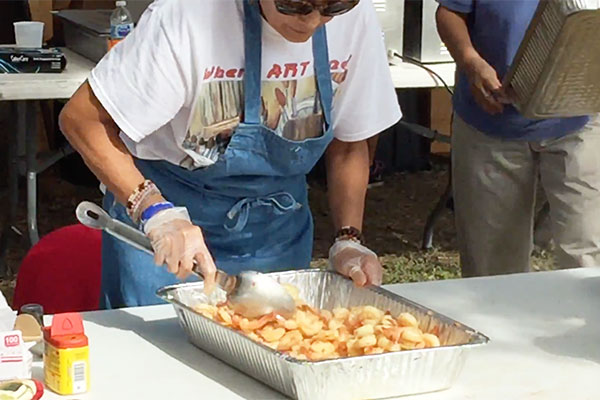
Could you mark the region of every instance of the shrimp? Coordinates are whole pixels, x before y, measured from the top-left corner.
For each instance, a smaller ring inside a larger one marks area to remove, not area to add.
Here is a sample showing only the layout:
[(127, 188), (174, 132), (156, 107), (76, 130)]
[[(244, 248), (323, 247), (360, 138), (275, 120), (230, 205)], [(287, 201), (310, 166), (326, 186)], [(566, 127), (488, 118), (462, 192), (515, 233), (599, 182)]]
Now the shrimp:
[(333, 316), (332, 312), (331, 312), (327, 310), (322, 310), (320, 314), (320, 316), (324, 323), (328, 323), (332, 320)]
[(388, 339), (384, 336), (382, 336), (378, 338), (377, 343), (377, 347), (387, 350), (391, 347), (393, 343)]
[(417, 328), (411, 327), (406, 327), (408, 328), (404, 328), (401, 334), (401, 341), (403, 342), (407, 342), (418, 343), (423, 341), (423, 335), (421, 331)]
[(347, 308), (339, 307), (338, 308), (334, 308), (332, 311), (334, 319), (342, 321), (346, 319), (350, 313), (350, 312)]
[(343, 326), (343, 321), (336, 319), (331, 319), (328, 323), (328, 325), (327, 325), (330, 330), (336, 330)]
[(315, 318), (315, 316), (303, 311), (298, 311), (296, 314), (296, 320), (298, 324), (299, 329), (305, 337), (311, 337), (317, 334), (323, 327), (323, 322), (319, 319)]
[(199, 313), (205, 317), (210, 319), (213, 320), (217, 312), (217, 307), (207, 304), (199, 304), (195, 306), (194, 305), (194, 310)]
[(380, 324), (383, 326), (387, 327), (396, 326), (397, 324), (397, 322), (391, 315), (387, 314), (381, 319)]
[(363, 353), (362, 347), (358, 345), (358, 340), (356, 339), (350, 339), (347, 343), (347, 350), (348, 356), (355, 356), (362, 355)]
[(408, 313), (401, 313), (397, 319), (398, 322), (400, 326), (409, 327), (418, 327), (418, 322), (414, 316), (412, 314)]
[(271, 322), (275, 322), (277, 320), (275, 315), (271, 313), (263, 316), (258, 319), (249, 320), (246, 318), (242, 318), (239, 322), (240, 329), (246, 332), (250, 332), (255, 331), (262, 328), (267, 324)]
[(270, 343), (272, 342), (276, 342), (278, 341), (285, 335), (286, 331), (284, 328), (274, 328), (274, 327), (270, 325), (266, 325), (264, 328), (259, 331), (258, 332), (261, 337), (266, 341)]
[(297, 330), (293, 330), (288, 332), (287, 332), (279, 339), (278, 350), (283, 351), (291, 350), (295, 346), (299, 345), (303, 339), (302, 333)]
[(429, 348), (434, 347), (438, 347), (441, 345), (440, 341), (438, 337), (434, 335), (429, 333), (425, 333), (424, 335), (423, 333), (423, 340), (425, 344), (425, 346)]
[(339, 337), (339, 332), (336, 330), (322, 330), (318, 333), (313, 337), (317, 340), (326, 341), (334, 341), (338, 339)]
[(230, 326), (233, 324), (232, 317), (227, 310), (223, 308), (219, 308), (216, 313), (219, 320), (221, 322), (226, 326)]
[(298, 329), (298, 324), (295, 320), (289, 319), (291, 320), (286, 320), (283, 324), (283, 326), (285, 329), (290, 331)]
[(384, 336), (385, 337), (389, 340), (396, 343), (399, 342), (402, 332), (404, 328), (398, 327), (392, 327), (390, 328), (384, 328), (382, 332)]
[(378, 323), (384, 315), (383, 311), (375, 307), (371, 306), (364, 306), (361, 311), (360, 314), (362, 320), (373, 320), (377, 322), (375, 323)]
[(302, 301), (297, 288), (286, 284), (286, 289), (295, 300), (296, 308), (294, 315), (289, 319), (273, 313), (254, 319), (248, 319), (234, 312), (230, 305), (226, 302), (216, 305), (202, 304), (194, 307), (198, 313), (223, 325), (239, 330), (252, 340), (287, 354), (299, 360), (308, 360), (315, 361), (341, 357), (366, 355), (436, 347), (440, 346), (439, 326), (432, 326), (427, 334), (422, 331), (415, 316), (407, 312), (402, 313), (395, 318), (391, 313), (372, 306), (337, 307), (330, 311), (317, 309)]
[(377, 338), (373, 335), (368, 335), (359, 339), (358, 340), (358, 346), (364, 349), (364, 348), (372, 346), (375, 346), (377, 343)]
[(310, 345), (309, 352), (309, 359), (314, 360), (321, 360), (329, 358), (335, 353), (335, 347), (333, 343), (322, 341), (315, 341)]
[(374, 335), (374, 329), (373, 325), (364, 325), (354, 330), (354, 335), (360, 338), (370, 335)]
[(388, 351), (393, 352), (397, 352), (402, 350), (402, 349), (401, 345), (397, 343), (393, 343), (388, 349)]
[(371, 346), (373, 347), (368, 347), (364, 349), (364, 354), (370, 355), (371, 354), (381, 354), (385, 352), (385, 349), (378, 347), (374, 346), (376, 347)]

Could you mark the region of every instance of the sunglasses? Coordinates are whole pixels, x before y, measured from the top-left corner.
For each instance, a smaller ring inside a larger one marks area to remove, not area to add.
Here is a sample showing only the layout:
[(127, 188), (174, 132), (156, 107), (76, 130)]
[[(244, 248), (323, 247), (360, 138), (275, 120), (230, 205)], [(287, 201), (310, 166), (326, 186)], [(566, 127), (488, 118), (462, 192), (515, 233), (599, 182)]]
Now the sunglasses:
[(281, 14), (288, 15), (307, 15), (316, 10), (323, 16), (328, 17), (335, 17), (346, 13), (353, 9), (358, 4), (360, 0), (333, 0), (325, 1), (324, 4), (316, 5), (312, 1), (306, 0), (274, 0), (276, 8)]

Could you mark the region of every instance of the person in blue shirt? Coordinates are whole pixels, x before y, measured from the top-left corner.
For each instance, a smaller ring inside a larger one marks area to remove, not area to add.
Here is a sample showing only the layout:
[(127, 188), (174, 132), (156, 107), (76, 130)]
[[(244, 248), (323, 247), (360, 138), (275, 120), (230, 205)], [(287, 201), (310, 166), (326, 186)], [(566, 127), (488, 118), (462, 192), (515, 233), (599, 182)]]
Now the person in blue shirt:
[(597, 116), (536, 120), (526, 119), (510, 102), (510, 89), (503, 86), (503, 79), (512, 62), (539, 3), (535, 0), (438, 0), (440, 5), (436, 15), (438, 31), (457, 64), (457, 80), (455, 92), (452, 149), (452, 166), (455, 212), (463, 277), (522, 272), (530, 270), (536, 193), (538, 185), (542, 187), (548, 199), (558, 266), (562, 268), (600, 265), (600, 158), (598, 152), (600, 141), (600, 120)]

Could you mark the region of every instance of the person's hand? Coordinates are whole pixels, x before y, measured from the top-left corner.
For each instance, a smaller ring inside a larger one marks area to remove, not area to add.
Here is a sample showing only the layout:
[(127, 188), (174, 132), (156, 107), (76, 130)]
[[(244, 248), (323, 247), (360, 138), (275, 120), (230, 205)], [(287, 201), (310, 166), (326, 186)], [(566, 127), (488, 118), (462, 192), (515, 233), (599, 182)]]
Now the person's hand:
[(503, 113), (504, 105), (510, 102), (501, 82), (495, 69), (491, 66), (480, 56), (476, 56), (465, 63), (464, 68), (470, 87), (471, 92), (476, 102), (483, 110), (492, 115)]
[(205, 287), (208, 291), (214, 286), (216, 271), (216, 267), (212, 257), (205, 243), (202, 231), (199, 227), (192, 224), (186, 208), (176, 207), (161, 211), (149, 219), (144, 226), (144, 231), (151, 241), (155, 255), (155, 263), (159, 266), (166, 264), (168, 270), (182, 280), (189, 276), (192, 270), (194, 259), (197, 263), (204, 277)]
[(353, 280), (356, 286), (360, 287), (372, 285), (378, 286), (382, 284), (383, 270), (376, 254), (366, 247), (352, 240), (340, 240), (333, 244), (329, 252), (329, 259), (330, 267), (339, 273)]

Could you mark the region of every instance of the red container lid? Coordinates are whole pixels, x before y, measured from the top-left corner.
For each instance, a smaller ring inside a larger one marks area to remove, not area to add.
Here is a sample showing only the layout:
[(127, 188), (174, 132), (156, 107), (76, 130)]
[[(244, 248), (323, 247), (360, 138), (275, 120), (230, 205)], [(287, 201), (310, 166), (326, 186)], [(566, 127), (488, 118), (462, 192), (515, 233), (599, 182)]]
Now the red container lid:
[(64, 313), (62, 314), (56, 314), (53, 318), (52, 325), (48, 327), (44, 327), (44, 338), (48, 343), (57, 348), (65, 349), (68, 348), (76, 348), (83, 347), (88, 345), (88, 339), (84, 332), (82, 316), (78, 313)]

